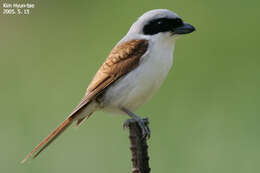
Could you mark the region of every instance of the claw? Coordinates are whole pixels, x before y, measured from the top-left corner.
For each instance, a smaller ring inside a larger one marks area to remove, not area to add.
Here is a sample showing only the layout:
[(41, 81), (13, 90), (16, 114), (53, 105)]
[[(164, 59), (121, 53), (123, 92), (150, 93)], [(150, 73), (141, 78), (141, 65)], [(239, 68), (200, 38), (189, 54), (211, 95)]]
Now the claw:
[(133, 119), (128, 119), (124, 122), (123, 127), (124, 131), (126, 128), (129, 128), (129, 125), (134, 122), (137, 122)]
[(145, 122), (145, 120), (141, 119), (140, 118), (137, 122), (142, 131), (142, 138), (145, 139), (145, 138), (149, 139), (150, 137), (150, 130), (148, 126)]
[(148, 120), (147, 118), (143, 119), (142, 119), (136, 115), (134, 113), (123, 107), (122, 106), (121, 110), (130, 116), (132, 119), (126, 121), (123, 126), (124, 130), (127, 127), (129, 127), (129, 124), (133, 122), (137, 122), (142, 132), (142, 138), (145, 139), (145, 138), (149, 139), (150, 137), (150, 130), (148, 126)]
[(124, 124), (123, 125), (123, 129), (129, 128), (129, 124), (136, 122), (137, 122), (137, 123), (140, 128), (142, 132), (142, 138), (145, 139), (147, 138), (148, 140), (150, 137), (150, 130), (148, 126), (148, 119), (146, 118), (144, 119), (137, 119), (139, 120), (134, 119), (130, 119), (126, 120)]

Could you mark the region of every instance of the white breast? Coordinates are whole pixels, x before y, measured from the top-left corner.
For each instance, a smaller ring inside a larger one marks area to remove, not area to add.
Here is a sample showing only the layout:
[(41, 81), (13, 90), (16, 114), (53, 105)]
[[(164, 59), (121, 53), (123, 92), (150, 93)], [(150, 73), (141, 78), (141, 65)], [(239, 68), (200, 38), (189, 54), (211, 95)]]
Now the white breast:
[(139, 65), (137, 68), (130, 72), (115, 83), (107, 90), (104, 96), (104, 100), (103, 105), (105, 111), (120, 112), (119, 109), (120, 107), (124, 107), (132, 111), (133, 111), (150, 99), (153, 94), (159, 89), (161, 85), (168, 73), (173, 63), (173, 53), (174, 45), (172, 41), (158, 40), (158, 38), (154, 38), (149, 41), (149, 47), (147, 53), (142, 57)]

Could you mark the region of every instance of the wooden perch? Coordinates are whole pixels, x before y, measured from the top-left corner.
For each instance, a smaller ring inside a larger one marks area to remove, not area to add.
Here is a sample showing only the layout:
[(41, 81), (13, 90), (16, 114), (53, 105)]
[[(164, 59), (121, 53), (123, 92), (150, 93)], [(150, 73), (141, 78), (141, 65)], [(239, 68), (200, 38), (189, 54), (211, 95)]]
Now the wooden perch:
[[(145, 138), (142, 136), (142, 132), (138, 124), (135, 120), (131, 119), (130, 119), (126, 121), (124, 126), (129, 128), (129, 132), (130, 146), (131, 144), (130, 148), (132, 155), (132, 173), (149, 173), (151, 169), (149, 167), (149, 160), (148, 151), (147, 138)], [(147, 118), (144, 119), (145, 125), (147, 125), (148, 127), (149, 122)]]

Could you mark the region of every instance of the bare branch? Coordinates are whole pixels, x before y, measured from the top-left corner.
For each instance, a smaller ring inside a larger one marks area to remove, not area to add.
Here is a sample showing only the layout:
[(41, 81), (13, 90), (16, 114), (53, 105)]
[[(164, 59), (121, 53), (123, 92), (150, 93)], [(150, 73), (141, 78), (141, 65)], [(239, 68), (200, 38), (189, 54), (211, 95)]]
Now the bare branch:
[[(147, 138), (143, 138), (141, 129), (136, 121), (132, 119), (130, 119), (126, 121), (124, 126), (129, 128), (129, 134), (130, 144), (131, 144), (130, 148), (132, 155), (132, 173), (149, 173), (151, 169), (149, 167), (149, 160), (148, 151)], [(147, 125), (148, 127), (149, 122), (147, 118), (144, 119), (145, 125)]]

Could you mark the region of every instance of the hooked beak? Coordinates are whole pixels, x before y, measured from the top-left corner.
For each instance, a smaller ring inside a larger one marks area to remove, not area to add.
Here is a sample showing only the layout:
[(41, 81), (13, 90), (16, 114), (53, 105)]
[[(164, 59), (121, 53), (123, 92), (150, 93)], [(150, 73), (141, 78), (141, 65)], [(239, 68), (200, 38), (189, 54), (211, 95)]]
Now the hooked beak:
[(192, 32), (195, 31), (195, 27), (187, 23), (182, 24), (184, 25), (178, 27), (174, 29), (173, 33), (176, 34), (187, 34)]

